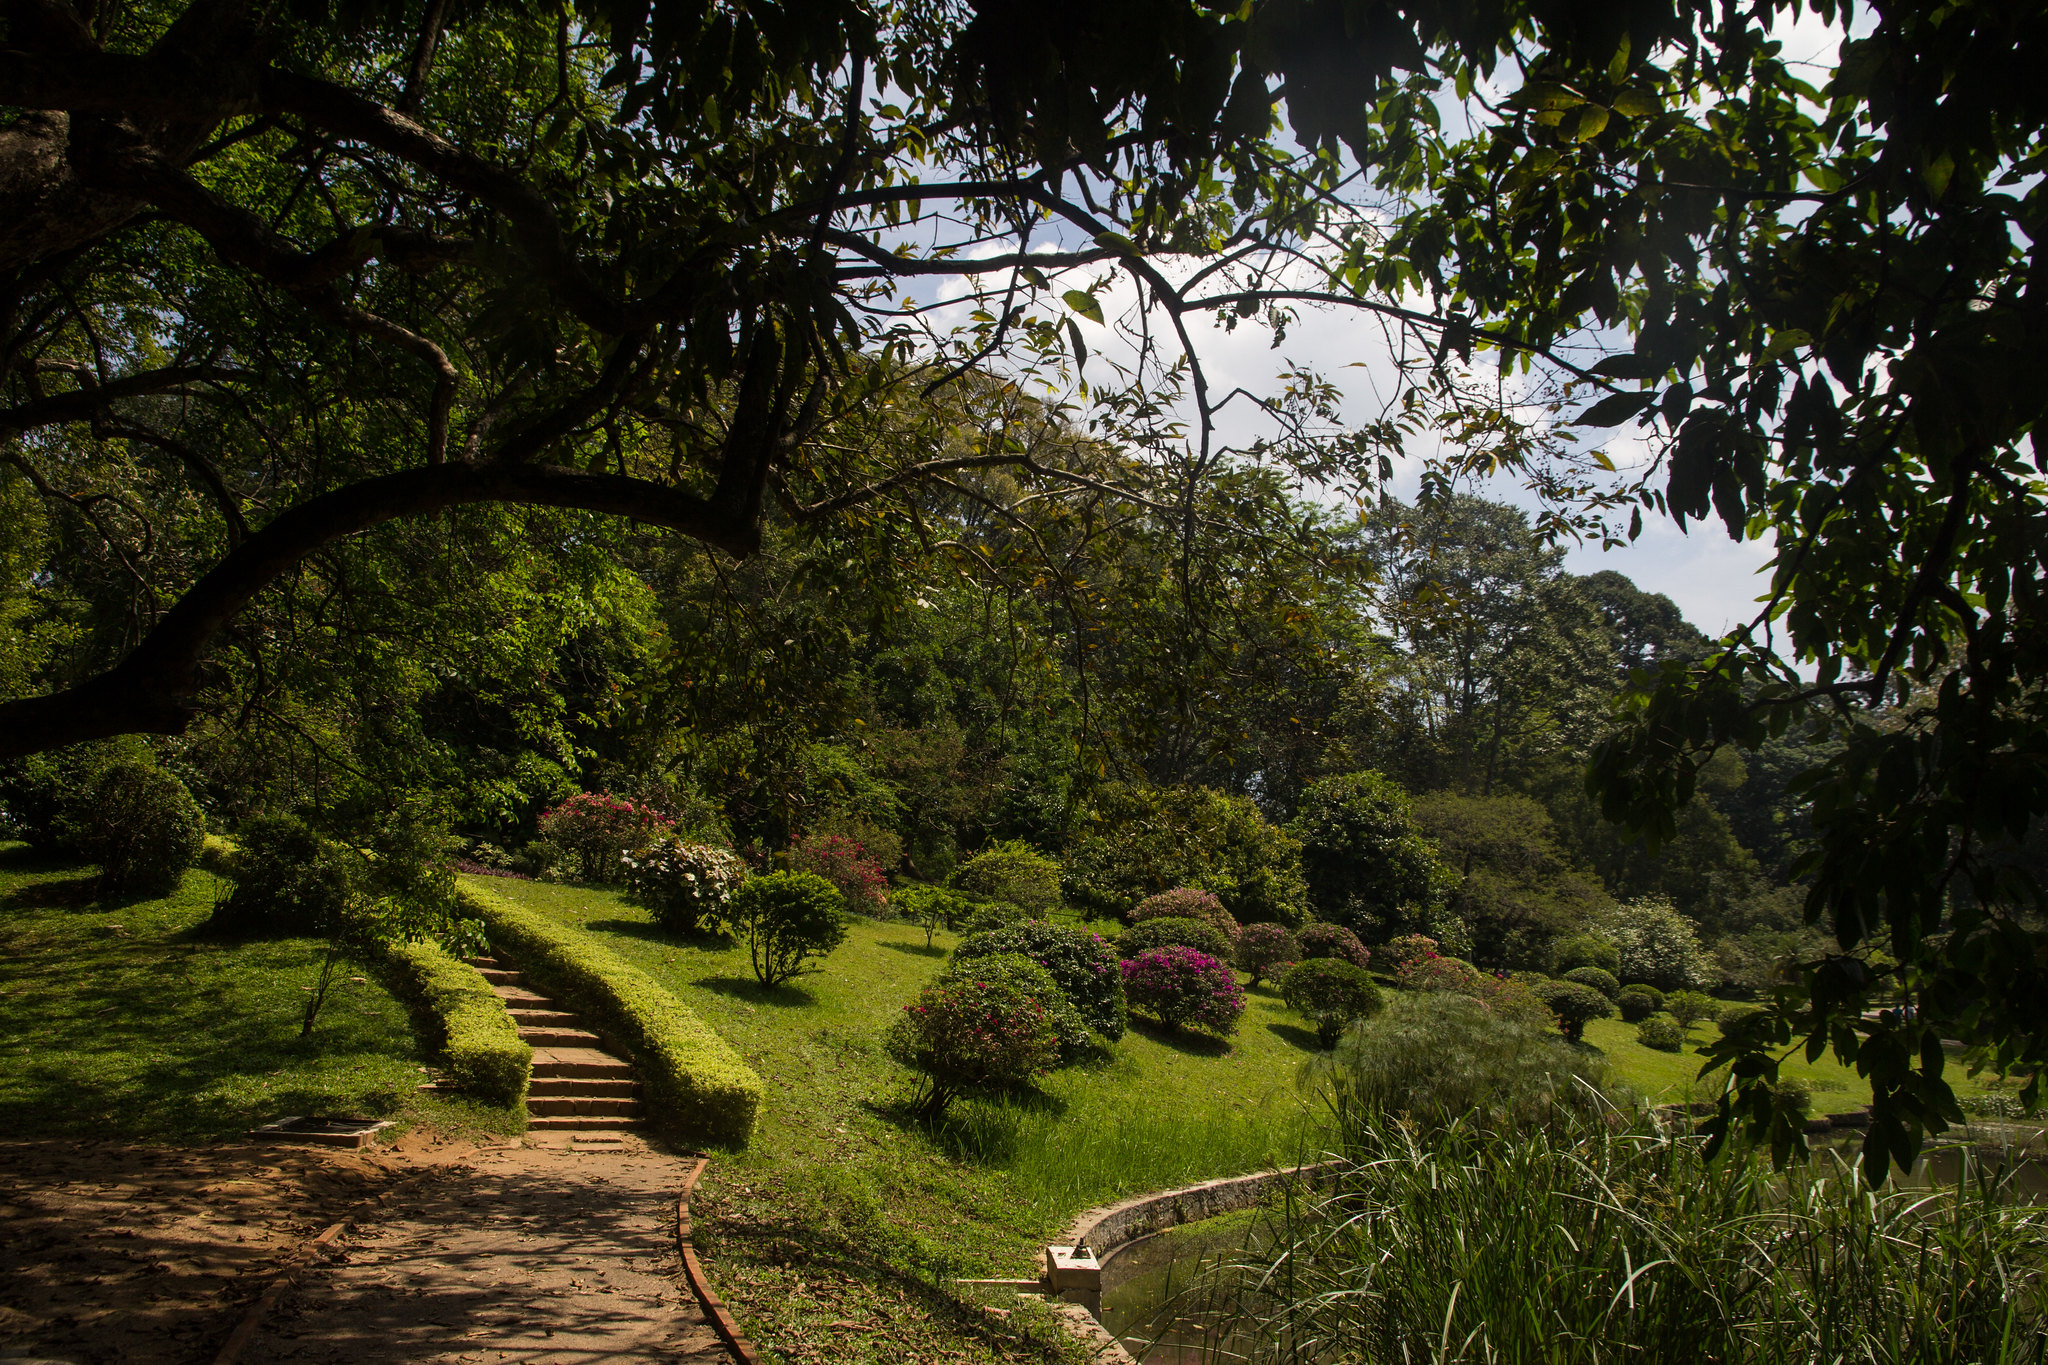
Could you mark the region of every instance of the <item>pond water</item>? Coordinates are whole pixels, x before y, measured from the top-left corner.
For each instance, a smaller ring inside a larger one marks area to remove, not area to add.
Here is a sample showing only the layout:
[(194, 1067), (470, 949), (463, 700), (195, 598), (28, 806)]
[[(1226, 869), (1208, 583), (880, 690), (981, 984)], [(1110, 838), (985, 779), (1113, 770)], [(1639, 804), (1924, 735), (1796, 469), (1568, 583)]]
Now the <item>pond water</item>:
[(1234, 1342), (1213, 1343), (1198, 1325), (1173, 1318), (1173, 1302), (1204, 1263), (1233, 1257), (1260, 1245), (1260, 1218), (1258, 1210), (1248, 1210), (1169, 1230), (1115, 1249), (1104, 1264), (1100, 1319), (1133, 1355), (1148, 1365), (1194, 1365), (1216, 1359), (1211, 1347), (1220, 1345), (1227, 1360)]

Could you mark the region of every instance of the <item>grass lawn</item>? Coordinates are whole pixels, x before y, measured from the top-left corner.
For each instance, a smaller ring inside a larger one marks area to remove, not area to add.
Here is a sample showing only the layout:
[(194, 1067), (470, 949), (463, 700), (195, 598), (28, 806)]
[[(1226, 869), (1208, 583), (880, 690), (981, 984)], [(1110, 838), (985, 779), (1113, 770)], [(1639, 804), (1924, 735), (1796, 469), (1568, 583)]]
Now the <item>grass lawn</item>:
[(101, 905), (92, 898), (92, 870), (38, 863), (19, 845), (0, 845), (0, 1132), (14, 1138), (77, 1136), (181, 1141), (226, 1136), (285, 1115), (309, 1113), (430, 1119), (445, 1127), (515, 1131), (520, 1117), (507, 1111), (415, 1095), (423, 1064), (405, 1007), (359, 967), (331, 994), (311, 1037), (299, 1038), (306, 989), (317, 976), (320, 944), (306, 939), (224, 942), (193, 933), (210, 912), (220, 884), (211, 874), (194, 869), (176, 894), (163, 899)]
[(623, 958), (651, 973), (737, 1047), (768, 1086), (757, 1135), (747, 1150), (717, 1154), (705, 1184), (700, 1243), (721, 1293), (736, 1305), (748, 1334), (775, 1358), (793, 1361), (821, 1351), (847, 1362), (1016, 1358), (1036, 1349), (1013, 1330), (1006, 1341), (977, 1310), (943, 1291), (948, 1275), (1035, 1275), (1034, 1256), (1080, 1211), (1127, 1195), (1250, 1170), (1319, 1150), (1319, 1116), (1295, 1082), (1314, 1040), (1267, 987), (1249, 993), (1249, 1009), (1228, 1043), (1136, 1026), (1106, 1058), (1053, 1074), (1036, 1104), (964, 1104), (935, 1132), (910, 1121), (900, 1107), (909, 1090), (908, 1074), (884, 1054), (880, 1037), (904, 1004), (938, 971), (955, 939), (943, 932), (927, 950), (922, 931), (908, 924), (860, 921), (821, 970), (771, 992), (754, 983), (744, 947), (672, 939), (625, 898), (601, 890), (492, 879), (487, 888), (599, 934)]

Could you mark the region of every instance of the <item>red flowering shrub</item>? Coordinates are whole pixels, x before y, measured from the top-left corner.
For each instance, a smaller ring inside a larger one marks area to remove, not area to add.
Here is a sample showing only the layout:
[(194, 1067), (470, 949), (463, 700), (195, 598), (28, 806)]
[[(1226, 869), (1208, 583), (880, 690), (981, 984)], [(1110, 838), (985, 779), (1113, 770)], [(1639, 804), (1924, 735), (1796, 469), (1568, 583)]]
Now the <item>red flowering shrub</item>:
[(1421, 935), (1405, 935), (1394, 938), (1380, 947), (1379, 954), (1384, 969), (1398, 975), (1411, 964), (1424, 959), (1437, 956), (1439, 945), (1437, 941)]
[(888, 881), (880, 865), (860, 843), (837, 833), (808, 836), (792, 848), (788, 861), (791, 870), (819, 875), (837, 887), (845, 898), (847, 911), (870, 917), (879, 917), (888, 914)]
[(919, 1107), (928, 1117), (938, 1117), (953, 1100), (967, 1094), (1015, 1089), (1053, 1066), (1059, 1047), (1053, 1014), (1024, 987), (1012, 980), (963, 976), (926, 987), (916, 1002), (908, 1006), (887, 1034), (887, 1048), (894, 1058), (920, 1075)]
[(568, 870), (583, 881), (615, 885), (622, 880), (624, 855), (669, 832), (673, 823), (652, 808), (606, 793), (578, 793), (540, 815), (538, 826), (539, 835), (573, 864)]
[(1302, 953), (1299, 960), (1330, 959), (1347, 962), (1361, 969), (1367, 968), (1373, 956), (1353, 931), (1343, 926), (1325, 922), (1311, 922), (1296, 932)]
[(1305, 955), (1295, 934), (1283, 925), (1272, 923), (1260, 923), (1244, 927), (1237, 949), (1237, 966), (1251, 975), (1251, 985), (1257, 986), (1264, 977), (1275, 975), (1287, 965), (1303, 959)]
[(1223, 1035), (1233, 1031), (1245, 1007), (1245, 992), (1228, 966), (1207, 954), (1179, 945), (1146, 951), (1120, 964), (1129, 1008), (1149, 1014), (1170, 1027), (1199, 1026)]
[(1182, 887), (1153, 895), (1139, 902), (1130, 917), (1132, 924), (1159, 918), (1190, 919), (1209, 924), (1218, 930), (1234, 948), (1240, 936), (1240, 925), (1214, 894), (1204, 890)]

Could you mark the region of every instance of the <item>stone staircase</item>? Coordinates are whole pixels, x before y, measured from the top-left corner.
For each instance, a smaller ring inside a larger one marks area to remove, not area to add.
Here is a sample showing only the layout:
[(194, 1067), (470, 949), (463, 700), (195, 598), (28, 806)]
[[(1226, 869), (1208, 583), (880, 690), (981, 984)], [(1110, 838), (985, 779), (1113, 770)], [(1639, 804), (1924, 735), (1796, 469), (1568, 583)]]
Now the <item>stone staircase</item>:
[(522, 1038), (535, 1050), (527, 1102), (529, 1131), (567, 1130), (585, 1137), (638, 1129), (643, 1122), (638, 1083), (629, 1064), (604, 1049), (600, 1036), (581, 1028), (578, 1016), (528, 987), (517, 970), (496, 958), (477, 958), (473, 964), (504, 1003)]

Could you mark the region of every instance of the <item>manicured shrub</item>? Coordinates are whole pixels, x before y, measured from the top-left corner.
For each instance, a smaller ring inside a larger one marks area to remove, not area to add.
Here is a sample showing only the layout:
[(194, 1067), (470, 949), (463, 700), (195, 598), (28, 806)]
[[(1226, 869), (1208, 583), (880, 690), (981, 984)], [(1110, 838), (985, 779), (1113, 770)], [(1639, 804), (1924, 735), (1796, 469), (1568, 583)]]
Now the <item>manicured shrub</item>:
[(1652, 987), (1640, 983), (1622, 988), (1616, 1002), (1623, 1020), (1630, 1023), (1638, 1023), (1660, 1010), (1663, 1002), (1663, 994)]
[(1645, 982), (1665, 991), (1701, 988), (1713, 979), (1715, 967), (1699, 940), (1694, 925), (1666, 901), (1646, 898), (1617, 908), (1602, 916), (1602, 927), (1618, 949), (1618, 977), (1625, 982)]
[(1045, 967), (1019, 952), (952, 960), (939, 979), (943, 981), (990, 981), (1014, 986), (1042, 1004), (1051, 1020), (1059, 1043), (1059, 1060), (1063, 1063), (1075, 1060), (1090, 1048), (1093, 1035), (1087, 1024)]
[(1233, 1031), (1245, 1007), (1245, 995), (1232, 970), (1216, 957), (1181, 945), (1146, 951), (1121, 963), (1125, 993), (1131, 1009), (1148, 1014), (1171, 1028), (1201, 1027), (1223, 1035)]
[(745, 862), (728, 849), (688, 842), (673, 835), (663, 835), (621, 860), (626, 884), (654, 914), (659, 925), (673, 933), (731, 933), (730, 900), (749, 875)]
[(81, 831), (78, 851), (101, 866), (100, 894), (163, 894), (175, 889), (201, 852), (205, 838), (204, 814), (182, 782), (172, 773), (143, 764), (123, 762), (109, 767), (96, 778), (76, 819)]
[(361, 857), (326, 840), (294, 816), (270, 816), (248, 820), (235, 835), (235, 848), (225, 859), (225, 872), (234, 884), (231, 893), (215, 905), (207, 927), (216, 933), (252, 936), (316, 936), (326, 934), (344, 918), (351, 903), (365, 892)]
[(950, 887), (977, 900), (1006, 902), (1020, 908), (1029, 918), (1043, 918), (1061, 905), (1061, 863), (1041, 853), (1022, 841), (1003, 841), (991, 845), (959, 865), (948, 878)]
[(1238, 967), (1251, 975), (1251, 985), (1257, 986), (1264, 977), (1289, 964), (1303, 960), (1306, 956), (1295, 934), (1282, 925), (1271, 923), (1245, 925), (1238, 941), (1236, 959)]
[(763, 986), (774, 987), (795, 977), (809, 958), (826, 956), (844, 941), (848, 929), (842, 894), (830, 882), (813, 873), (777, 872), (746, 881), (731, 900), (734, 931), (747, 940), (753, 972)]
[(1667, 994), (1663, 1004), (1664, 1011), (1676, 1021), (1682, 1030), (1688, 1033), (1699, 1022), (1716, 1020), (1720, 1012), (1719, 1002), (1701, 992), (1685, 990)]
[(610, 794), (585, 792), (574, 795), (540, 815), (537, 827), (542, 840), (560, 852), (565, 864), (561, 870), (583, 881), (602, 884), (618, 884), (622, 878), (626, 853), (645, 845), (671, 828), (671, 822), (655, 809)]
[(1421, 935), (1402, 935), (1378, 947), (1378, 956), (1384, 970), (1398, 975), (1412, 964), (1438, 955), (1440, 944), (1434, 939)]
[(1612, 1017), (1616, 1011), (1614, 1003), (1602, 992), (1589, 985), (1569, 980), (1555, 980), (1532, 985), (1530, 989), (1556, 1017), (1559, 1028), (1567, 1039), (1574, 1042), (1582, 1041), (1585, 1024), (1594, 1019)]
[(1399, 985), (1406, 990), (1422, 992), (1457, 992), (1473, 995), (1479, 983), (1487, 978), (1469, 963), (1457, 958), (1439, 956), (1432, 953), (1409, 961), (1400, 971), (1397, 978)]
[(1554, 971), (1563, 979), (1571, 970), (1582, 967), (1594, 967), (1610, 973), (1618, 973), (1620, 959), (1619, 950), (1612, 941), (1598, 934), (1580, 933), (1557, 940), (1553, 954)]
[(918, 1108), (929, 1117), (937, 1118), (953, 1100), (965, 1095), (1018, 1089), (1052, 1066), (1059, 1048), (1055, 1025), (1045, 1005), (1015, 983), (982, 978), (960, 978), (929, 985), (889, 1029), (885, 1042), (892, 1057), (919, 1074)]
[(965, 959), (1002, 953), (1020, 953), (1044, 967), (1090, 1027), (1110, 1040), (1121, 1039), (1125, 1030), (1127, 1005), (1116, 948), (1098, 934), (1040, 921), (1024, 921), (970, 935), (954, 949), (954, 958)]
[(1303, 959), (1322, 958), (1341, 960), (1363, 969), (1373, 961), (1373, 954), (1352, 930), (1344, 926), (1312, 920), (1296, 931)]
[(1425, 924), (1453, 878), (1443, 868), (1434, 846), (1416, 829), (1410, 797), (1398, 784), (1374, 771), (1323, 778), (1304, 790), (1289, 831), (1301, 841), (1301, 861), (1311, 910), (1318, 918), (1382, 937), (1407, 925)]
[(842, 895), (846, 911), (871, 918), (883, 917), (889, 913), (887, 879), (880, 865), (867, 852), (864, 846), (842, 835), (826, 834), (805, 838), (791, 849), (788, 860), (790, 871), (819, 876), (837, 888)]
[(1597, 991), (1610, 1000), (1618, 999), (1621, 989), (1621, 983), (1612, 973), (1597, 967), (1583, 966), (1564, 971), (1559, 979), (1588, 987)]
[(1196, 888), (1183, 887), (1173, 889), (1145, 899), (1133, 909), (1129, 920), (1134, 924), (1152, 919), (1173, 918), (1193, 919), (1209, 924), (1218, 930), (1233, 947), (1239, 941), (1241, 926), (1213, 893)]
[(1133, 958), (1143, 952), (1175, 945), (1185, 946), (1226, 962), (1234, 956), (1234, 949), (1230, 941), (1212, 925), (1207, 922), (1183, 918), (1160, 918), (1142, 921), (1123, 931), (1116, 940), (1118, 955), (1124, 959)]
[(543, 991), (583, 1016), (596, 1031), (622, 1045), (639, 1074), (648, 1110), (659, 1129), (678, 1136), (744, 1144), (753, 1132), (763, 1088), (760, 1079), (725, 1040), (646, 973), (625, 964), (592, 936), (483, 890), (465, 886), (458, 894), (464, 910), (484, 922), (490, 943)]
[(1718, 1002), (1719, 1008), (1715, 1021), (1723, 1034), (1731, 1034), (1743, 1029), (1748, 1021), (1765, 1013), (1764, 1007), (1753, 1003), (1731, 1002)]
[(1310, 1021), (1323, 1048), (1333, 1047), (1352, 1023), (1377, 1013), (1383, 1004), (1380, 989), (1368, 972), (1352, 963), (1336, 959), (1307, 959), (1292, 966), (1278, 979), (1278, 989), (1287, 1006)]
[(1212, 890), (1240, 923), (1272, 921), (1297, 926), (1306, 916), (1306, 888), (1301, 875), (1299, 841), (1267, 821), (1250, 799), (1200, 787), (1160, 788), (1107, 783), (1095, 790), (1063, 867), (1063, 887), (1068, 901), (1098, 915), (1125, 916), (1142, 898), (1177, 887), (1198, 885)]
[(425, 1026), (422, 1030), (441, 1058), (447, 1078), (461, 1090), (486, 1102), (505, 1107), (521, 1107), (530, 1081), (532, 1048), (522, 1040), (503, 1003), (477, 971), (431, 940), (391, 943), (385, 957), (394, 989), (409, 1004)]
[(1678, 1052), (1683, 1049), (1684, 1033), (1677, 1021), (1667, 1014), (1659, 1013), (1642, 1020), (1637, 1027), (1637, 1040), (1646, 1047), (1665, 1052)]
[(1452, 993), (1394, 994), (1381, 1012), (1346, 1034), (1320, 1075), (1345, 1133), (1360, 1133), (1382, 1114), (1405, 1116), (1427, 1131), (1462, 1119), (1482, 1133), (1545, 1123), (1563, 1111), (1585, 1113), (1597, 1108), (1606, 1073), (1599, 1060), (1542, 1030), (1493, 1012), (1476, 999)]

